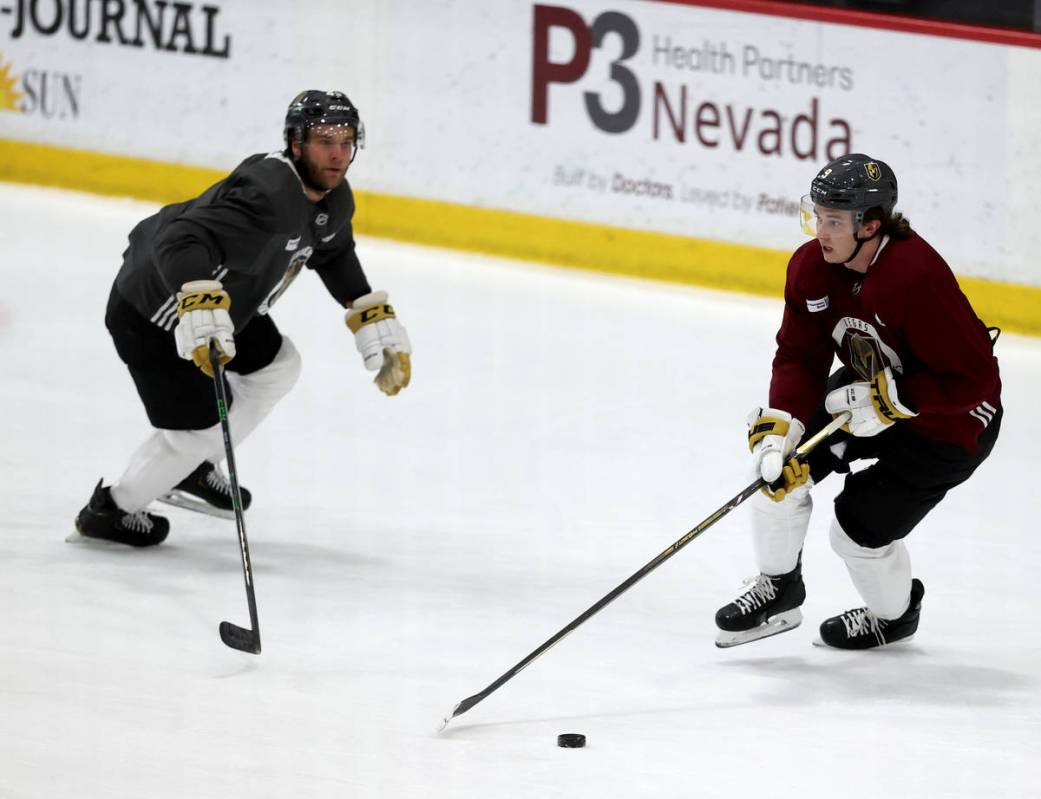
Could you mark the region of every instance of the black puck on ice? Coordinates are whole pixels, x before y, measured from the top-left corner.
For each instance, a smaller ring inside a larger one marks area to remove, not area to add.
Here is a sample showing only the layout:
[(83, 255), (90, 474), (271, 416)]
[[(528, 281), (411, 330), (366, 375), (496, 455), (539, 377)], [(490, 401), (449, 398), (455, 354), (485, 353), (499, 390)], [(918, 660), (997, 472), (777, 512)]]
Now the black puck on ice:
[(567, 748), (584, 748), (586, 743), (586, 738), (584, 734), (572, 733), (558, 734), (557, 742), (558, 747)]

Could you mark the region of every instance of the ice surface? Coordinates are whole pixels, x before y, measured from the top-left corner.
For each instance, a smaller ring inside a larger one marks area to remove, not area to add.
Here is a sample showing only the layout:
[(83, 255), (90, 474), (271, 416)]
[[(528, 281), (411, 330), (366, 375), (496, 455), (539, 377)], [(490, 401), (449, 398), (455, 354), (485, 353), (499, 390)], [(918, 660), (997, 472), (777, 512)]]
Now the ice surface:
[[(1004, 334), (999, 344), (1007, 412), (996, 452), (971, 481), (952, 493), (909, 539), (915, 571), (926, 583), (922, 625), (914, 643), (880, 652), (846, 653), (811, 647), (820, 619), (860, 603), (825, 534), (837, 479), (822, 483), (805, 555), (806, 623), (791, 633), (723, 652), (714, 646), (713, 615), (752, 570), (746, 507), (738, 509), (479, 705), (436, 734), (438, 723), (463, 698), (478, 692), (745, 486), (745, 413), (764, 399), (780, 302), (592, 275), (363, 238), (358, 247), (374, 287), (387, 289), (415, 345), (413, 385), (392, 399), (372, 386), (339, 312), (313, 274), (299, 280), (272, 313), (305, 357), (301, 382), (236, 454), (241, 478), (256, 498), (247, 518), (264, 644), (260, 658), (230, 650), (216, 636), (219, 620), (248, 623), (234, 523), (162, 506), (174, 524), (168, 542), (150, 552), (64, 542), (99, 476), (115, 480), (148, 421), (103, 326), (104, 303), (130, 228), (153, 206), (0, 183), (0, 408), (3, 418), (0, 536), (0, 797), (249, 797), (995, 797), (1036, 795), (1041, 731), (1041, 629), (1037, 622), (1041, 341)], [(561, 732), (586, 733), (583, 751), (555, 747)]]

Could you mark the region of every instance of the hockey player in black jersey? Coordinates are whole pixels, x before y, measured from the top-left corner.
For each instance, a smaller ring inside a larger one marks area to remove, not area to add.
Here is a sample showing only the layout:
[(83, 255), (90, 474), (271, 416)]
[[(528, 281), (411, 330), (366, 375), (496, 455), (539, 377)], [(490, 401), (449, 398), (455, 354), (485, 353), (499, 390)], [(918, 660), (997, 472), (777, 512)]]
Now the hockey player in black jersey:
[[(169, 520), (146, 509), (156, 499), (213, 513), (231, 515), (230, 485), (217, 465), (223, 456), (223, 442), (207, 353), (212, 341), (220, 349), (229, 397), (228, 418), (237, 443), (246, 437), (292, 387), (300, 372), (300, 356), (289, 338), (280, 333), (268, 311), (305, 266), (317, 273), (336, 302), (347, 309), (346, 320), (367, 369), (377, 372), (375, 382), (385, 394), (394, 395), (409, 384), (411, 346), (383, 291), (372, 292), (356, 254), (352, 228), (354, 198), (345, 174), (364, 142), (364, 128), (357, 109), (343, 93), (312, 90), (300, 93), (288, 107), (284, 128), (284, 151), (249, 156), (227, 177), (194, 199), (165, 207), (134, 227), (108, 300), (105, 320), (118, 354), (129, 369), (154, 431), (134, 452), (122, 477), (109, 487), (100, 482), (75, 521), (80, 534), (135, 546), (159, 545), (169, 533)], [(249, 507), (250, 492), (242, 490), (243, 506)]]

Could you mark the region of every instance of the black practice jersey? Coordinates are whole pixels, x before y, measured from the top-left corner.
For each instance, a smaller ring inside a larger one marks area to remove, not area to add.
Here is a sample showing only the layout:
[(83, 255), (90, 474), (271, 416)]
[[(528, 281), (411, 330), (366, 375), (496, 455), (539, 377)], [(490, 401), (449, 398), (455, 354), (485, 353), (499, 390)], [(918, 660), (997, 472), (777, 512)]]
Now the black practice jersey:
[(277, 153), (248, 156), (230, 175), (193, 200), (166, 206), (137, 225), (131, 232), (122, 267), (116, 278), (116, 289), (138, 312), (164, 330), (172, 331), (177, 322), (175, 294), (184, 282), (202, 279), (219, 279), (231, 298), (230, 314), (237, 332), (255, 315), (266, 313), (305, 265), (318, 273), (332, 296), (342, 305), (371, 291), (355, 252), (352, 223), (355, 208), (353, 194), (346, 180), (315, 203), (307, 198), (295, 167), (285, 155)]

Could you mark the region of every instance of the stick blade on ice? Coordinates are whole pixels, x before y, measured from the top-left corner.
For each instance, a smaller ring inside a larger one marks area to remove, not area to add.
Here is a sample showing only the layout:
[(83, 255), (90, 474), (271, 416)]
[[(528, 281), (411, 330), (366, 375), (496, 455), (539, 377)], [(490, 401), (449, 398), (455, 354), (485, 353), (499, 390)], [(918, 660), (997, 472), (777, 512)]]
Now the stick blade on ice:
[(451, 713), (442, 719), (438, 732), (443, 731), (454, 718), (466, 712), (484, 698), (488, 692), (486, 691), (469, 697), (456, 704)]
[(253, 630), (243, 628), (226, 621), (222, 621), (219, 626), (220, 637), (227, 646), (247, 653), (260, 654), (261, 648), (259, 637)]

